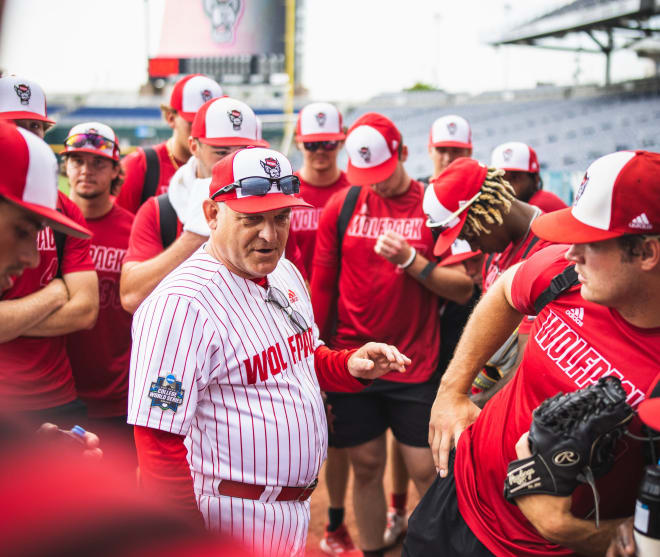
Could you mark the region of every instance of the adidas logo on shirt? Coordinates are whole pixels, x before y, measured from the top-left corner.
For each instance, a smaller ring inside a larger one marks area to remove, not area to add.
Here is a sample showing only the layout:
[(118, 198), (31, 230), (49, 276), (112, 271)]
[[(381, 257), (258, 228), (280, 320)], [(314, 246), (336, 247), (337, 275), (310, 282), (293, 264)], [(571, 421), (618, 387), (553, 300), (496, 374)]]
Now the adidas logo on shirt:
[(642, 213), (636, 217), (627, 225), (631, 228), (639, 229), (648, 230), (652, 228), (652, 226), (646, 214), (647, 213)]
[(581, 307), (577, 308), (572, 308), (565, 311), (566, 315), (567, 315), (576, 323), (581, 327), (583, 324), (584, 312), (584, 308)]

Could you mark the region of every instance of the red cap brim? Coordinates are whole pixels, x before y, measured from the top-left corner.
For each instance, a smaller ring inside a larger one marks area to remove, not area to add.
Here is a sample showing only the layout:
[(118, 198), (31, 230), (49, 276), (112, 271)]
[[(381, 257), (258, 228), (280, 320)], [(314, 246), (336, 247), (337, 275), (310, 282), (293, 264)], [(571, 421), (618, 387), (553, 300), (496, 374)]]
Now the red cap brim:
[(655, 430), (660, 431), (660, 398), (645, 399), (638, 407), (638, 413), (640, 418), (646, 425)]
[(471, 149), (473, 144), (468, 143), (453, 141), (439, 141), (441, 142), (432, 143), (432, 147), (451, 147), (464, 148)]
[(5, 119), (14, 120), (21, 119), (25, 119), (41, 121), (54, 125), (55, 121), (41, 115), (37, 113), (26, 111), (10, 111), (6, 112), (0, 113), (0, 118)]
[(621, 236), (625, 232), (615, 232), (589, 226), (576, 219), (572, 213), (572, 208), (566, 208), (542, 215), (535, 219), (532, 223), (532, 230), (536, 236), (544, 240), (556, 243), (561, 243), (576, 244), (594, 242), (605, 240)]
[(447, 266), (457, 264), (462, 262), (473, 257), (479, 256), (483, 253), (480, 251), (470, 251), (461, 253), (455, 255), (451, 254), (440, 261), (439, 266)]
[(444, 231), (438, 238), (434, 247), (433, 254), (438, 257), (442, 255), (451, 248), (451, 246), (458, 237), (467, 218), (468, 210), (467, 208), (459, 217), (459, 223), (453, 227)]
[(322, 133), (302, 135), (296, 135), (296, 141), (303, 142), (330, 141), (341, 141), (345, 139), (345, 134), (341, 132), (337, 133)]
[(368, 168), (360, 168), (353, 166), (349, 160), (346, 173), (350, 183), (356, 185), (370, 185), (382, 182), (391, 176), (395, 171), (398, 160), (398, 156), (395, 152), (388, 160), (376, 166)]
[(268, 147), (269, 145), (266, 141), (257, 139), (252, 139), (236, 137), (227, 137), (223, 138), (196, 138), (202, 143), (217, 146), (242, 146), (246, 147), (250, 146), (259, 147)]
[(252, 196), (240, 198), (226, 199), (224, 202), (233, 210), (240, 213), (250, 214), (261, 213), (291, 207), (314, 207), (302, 199), (302, 198), (281, 193), (271, 193), (263, 196)]
[(36, 204), (24, 202), (5, 195), (5, 199), (26, 210), (35, 215), (53, 229), (61, 232), (65, 234), (81, 238), (91, 238), (92, 232), (74, 221), (59, 211)]

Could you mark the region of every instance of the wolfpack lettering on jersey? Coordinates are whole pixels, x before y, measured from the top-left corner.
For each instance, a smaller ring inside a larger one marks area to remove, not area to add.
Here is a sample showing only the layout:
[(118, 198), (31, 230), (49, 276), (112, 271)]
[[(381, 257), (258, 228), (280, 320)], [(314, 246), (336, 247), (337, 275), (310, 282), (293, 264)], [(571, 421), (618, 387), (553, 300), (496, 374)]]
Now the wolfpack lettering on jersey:
[(92, 244), (90, 248), (90, 255), (95, 265), (96, 271), (105, 271), (109, 272), (120, 273), (123, 260), (127, 250), (113, 247), (96, 245)]
[(236, 537), (266, 555), (296, 555), (304, 553), (310, 502), (275, 501), (280, 487), (267, 488), (260, 501), (222, 496), (217, 492), (221, 481), (230, 480), (265, 486), (305, 486), (316, 479), (327, 450), (326, 419), (314, 366), (314, 352), (320, 343), (307, 290), (296, 268), (284, 258), (268, 277), (268, 284), (286, 294), (292, 308), (301, 313), (312, 327), (302, 332), (296, 330), (284, 310), (266, 300), (266, 288), (235, 275), (201, 248), (164, 280), (136, 311), (133, 323), (134, 349), (131, 356), (128, 422), (187, 436), (186, 445), (198, 504), (208, 527)]
[(307, 208), (300, 207), (291, 213), (291, 229), (296, 232), (305, 231), (316, 231), (318, 228), (318, 224), (323, 207)]
[(415, 217), (409, 218), (373, 217), (366, 215), (356, 215), (351, 221), (346, 233), (349, 236), (375, 239), (382, 234), (390, 230), (399, 233), (408, 241), (415, 240), (421, 240), (422, 236), (422, 227), (424, 224), (424, 219)]

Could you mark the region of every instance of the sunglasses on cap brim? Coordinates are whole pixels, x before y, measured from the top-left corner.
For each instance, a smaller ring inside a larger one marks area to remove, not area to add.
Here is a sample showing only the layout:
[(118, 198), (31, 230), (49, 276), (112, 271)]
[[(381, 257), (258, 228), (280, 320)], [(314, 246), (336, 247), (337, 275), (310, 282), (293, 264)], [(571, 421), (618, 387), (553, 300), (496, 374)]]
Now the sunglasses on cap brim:
[(336, 149), (339, 145), (339, 141), (316, 141), (314, 142), (303, 142), (304, 149), (308, 151), (313, 152), (321, 148), (326, 151), (331, 151)]
[(97, 133), (79, 133), (68, 137), (64, 142), (65, 147), (75, 149), (85, 148), (86, 147), (101, 151), (107, 150), (111, 152), (119, 149), (118, 145), (113, 141)]
[(263, 196), (269, 193), (274, 186), (284, 194), (289, 195), (298, 194), (300, 190), (300, 182), (297, 176), (290, 175), (279, 178), (269, 178), (256, 176), (243, 178), (216, 191), (210, 198), (214, 199), (219, 195), (228, 193), (239, 187), (243, 196)]
[(482, 192), (478, 191), (471, 199), (466, 202), (458, 209), (442, 221), (438, 222), (432, 221), (429, 217), (426, 222), (426, 226), (440, 232), (437, 233), (441, 233), (455, 226), (455, 224), (450, 224), (473, 204)]

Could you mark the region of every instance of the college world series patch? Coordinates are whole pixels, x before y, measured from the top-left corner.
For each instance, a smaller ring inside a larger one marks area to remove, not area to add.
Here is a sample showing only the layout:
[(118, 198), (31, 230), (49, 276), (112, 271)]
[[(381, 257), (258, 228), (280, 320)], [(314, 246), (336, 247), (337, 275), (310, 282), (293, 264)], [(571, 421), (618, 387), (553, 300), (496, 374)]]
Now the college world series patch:
[(177, 381), (175, 375), (169, 373), (166, 377), (159, 376), (156, 382), (151, 383), (149, 394), (149, 398), (151, 398), (151, 407), (158, 406), (163, 410), (171, 410), (175, 413), (183, 402), (184, 391), (181, 387), (181, 381)]

